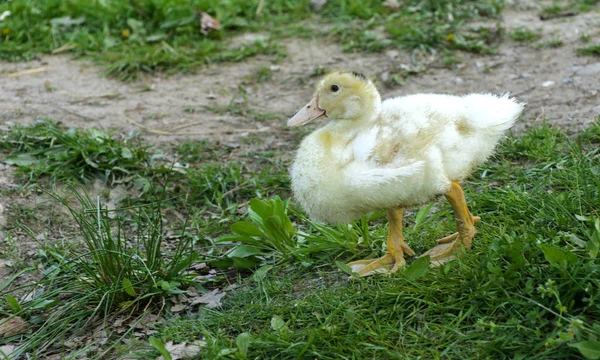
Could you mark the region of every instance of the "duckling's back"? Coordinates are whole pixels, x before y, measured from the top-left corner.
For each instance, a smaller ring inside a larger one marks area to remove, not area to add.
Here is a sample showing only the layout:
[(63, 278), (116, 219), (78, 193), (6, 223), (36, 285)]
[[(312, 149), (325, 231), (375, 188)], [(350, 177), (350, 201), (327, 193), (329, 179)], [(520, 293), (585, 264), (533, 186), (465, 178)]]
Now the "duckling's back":
[(423, 156), (439, 154), (440, 164), (430, 159), (429, 164), (443, 168), (446, 176), (449, 180), (459, 181), (468, 176), (475, 167), (483, 163), (493, 152), (495, 146), (506, 130), (512, 126), (523, 110), (523, 105), (506, 96), (498, 96), (487, 94), (473, 94), (461, 96), (430, 94), (417, 94), (385, 100), (382, 104), (381, 119), (383, 123), (395, 129), (394, 133), (402, 143), (413, 145), (404, 152), (404, 157), (410, 153), (420, 158), (417, 153), (423, 151)]

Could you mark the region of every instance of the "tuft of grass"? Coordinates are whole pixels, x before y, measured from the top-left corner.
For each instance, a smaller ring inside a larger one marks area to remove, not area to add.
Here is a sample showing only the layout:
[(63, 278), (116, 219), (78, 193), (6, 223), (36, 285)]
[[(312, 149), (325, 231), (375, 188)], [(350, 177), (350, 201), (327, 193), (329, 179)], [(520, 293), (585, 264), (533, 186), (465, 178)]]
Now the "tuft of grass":
[(541, 34), (537, 31), (531, 30), (524, 27), (519, 27), (512, 30), (509, 35), (511, 39), (518, 42), (522, 42), (531, 43), (541, 38)]
[(577, 54), (585, 56), (600, 56), (600, 44), (595, 44), (597, 45), (592, 45), (582, 48), (577, 49)]
[(245, 82), (254, 83), (261, 83), (270, 81), (273, 77), (273, 74), (270, 68), (266, 66), (262, 65), (257, 69), (255, 70), (254, 74), (248, 76)]
[(87, 130), (65, 129), (50, 121), (39, 121), (31, 126), (17, 126), (13, 127), (2, 135), (3, 139), (0, 149), (8, 153), (3, 162), (17, 166), (23, 175), (35, 182), (42, 176), (48, 176), (54, 181), (74, 180), (83, 181), (98, 177), (109, 184), (132, 180), (133, 174), (143, 174), (149, 165), (150, 157), (148, 153), (148, 147), (141, 144), (137, 138), (129, 138), (122, 141), (117, 140), (110, 134), (94, 129)]
[[(10, 291), (23, 293), (20, 299), (6, 295), (9, 311), (6, 304), (0, 305), (0, 312), (25, 319), (33, 331), (25, 335), (2, 339), (2, 344), (19, 338), (19, 345), (12, 355), (16, 357), (27, 352), (35, 351), (37, 356), (69, 339), (75, 339), (94, 328), (103, 328), (111, 317), (121, 314), (134, 318), (143, 317), (146, 310), (162, 311), (164, 300), (183, 292), (186, 287), (197, 283), (193, 280), (197, 274), (186, 274), (187, 269), (198, 259), (198, 254), (193, 248), (193, 238), (182, 231), (182, 236), (171, 253), (165, 253), (165, 236), (162, 226), (163, 221), (159, 202), (135, 208), (136, 215), (132, 220), (133, 228), (127, 227), (122, 215), (114, 217), (83, 191), (71, 187), (71, 194), (78, 204), (72, 206), (69, 198), (54, 197), (67, 208), (79, 226), (79, 235), (83, 240), (83, 250), (73, 249), (66, 252), (41, 242), (40, 246), (47, 259), (48, 267), (43, 270), (41, 279), (34, 283), (12, 288), (8, 287), (3, 293)], [(34, 239), (35, 235), (25, 225), (21, 225)]]
[(590, 40), (591, 39), (589, 34), (587, 33), (582, 33), (580, 37), (580, 41), (584, 43), (588, 43)]
[(553, 2), (552, 4), (547, 6), (543, 6), (540, 15), (543, 20), (559, 17), (565, 17), (577, 15), (578, 13), (592, 11), (596, 5), (600, 2), (599, 0), (571, 0), (564, 3)]
[(564, 45), (564, 41), (562, 39), (558, 38), (551, 38), (553, 39), (546, 40), (534, 45), (534, 48), (538, 49), (543, 48), (558, 48), (563, 46)]
[(502, 37), (501, 29), (492, 30), (486, 27), (470, 28), (463, 27), (464, 22), (478, 18), (495, 18), (501, 10), (502, 4), (494, 2), (480, 3), (459, 2), (453, 3), (445, 2), (420, 5), (415, 4), (421, 11), (411, 14), (410, 12), (401, 16), (390, 17), (384, 28), (391, 34), (392, 44), (401, 46), (413, 50), (432, 52), (438, 49), (454, 49), (477, 53), (493, 53), (493, 48)]
[[(600, 189), (599, 165), (600, 119), (572, 140), (559, 130), (544, 126), (504, 141), (497, 157), (469, 179), (466, 192), (471, 212), (482, 216), (473, 250), (454, 261), (416, 276), (411, 267), (390, 277), (376, 277), (350, 283), (333, 263), (337, 258), (343, 262), (368, 254), (379, 256), (385, 237), (385, 223), (365, 219), (365, 230), (359, 236), (372, 235), (356, 242), (361, 245), (353, 252), (324, 249), (321, 264), (314, 262), (306, 268), (292, 256), (284, 263), (259, 270), (226, 300), (222, 309), (200, 312), (197, 318), (173, 319), (159, 331), (162, 341), (188, 342), (201, 337), (208, 343), (199, 355), (208, 358), (238, 351), (236, 340), (242, 334), (249, 339), (244, 355), (248, 358), (324, 358), (579, 358), (598, 350), (600, 335)], [(414, 220), (408, 217), (405, 235), (408, 244), (419, 253), (434, 245), (434, 240), (453, 231), (450, 207), (443, 202), (437, 212), (430, 205), (421, 209)], [(329, 227), (299, 220), (305, 234), (312, 232), (318, 239), (328, 236), (353, 245), (352, 238)], [(248, 236), (267, 241), (257, 227), (244, 223), (231, 229), (239, 236)], [(313, 246), (310, 240), (304, 246)]]

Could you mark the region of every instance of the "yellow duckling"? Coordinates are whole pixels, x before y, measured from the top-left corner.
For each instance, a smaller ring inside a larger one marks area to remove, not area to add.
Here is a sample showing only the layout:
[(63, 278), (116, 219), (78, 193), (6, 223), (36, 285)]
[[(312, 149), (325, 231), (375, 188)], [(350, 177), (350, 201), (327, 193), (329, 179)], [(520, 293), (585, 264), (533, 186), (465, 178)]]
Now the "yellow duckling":
[(305, 138), (299, 148), (291, 170), (292, 188), (296, 197), (311, 219), (332, 224), (347, 223), (369, 212), (387, 209), (389, 222), (386, 253), (382, 258), (357, 261), (347, 264), (362, 276), (397, 269), (405, 265), (404, 254), (416, 254), (405, 243), (402, 233), (403, 208), (428, 202), (443, 193), (453, 207), (456, 221), (457, 233), (439, 240), (437, 246), (425, 253), (434, 263), (449, 258), (463, 245), (469, 249), (476, 230), (473, 224), (480, 219), (470, 214), (459, 182), (467, 177), (492, 154), (495, 146), (505, 131), (511, 127), (523, 110), (523, 106), (507, 96), (499, 97), (487, 94), (471, 94), (462, 97), (432, 94), (420, 94), (394, 98), (382, 101), (374, 84), (363, 75), (355, 72), (334, 72), (324, 77), (317, 85), (314, 98), (287, 122), (289, 126), (299, 126), (320, 118), (330, 119), (328, 123)]

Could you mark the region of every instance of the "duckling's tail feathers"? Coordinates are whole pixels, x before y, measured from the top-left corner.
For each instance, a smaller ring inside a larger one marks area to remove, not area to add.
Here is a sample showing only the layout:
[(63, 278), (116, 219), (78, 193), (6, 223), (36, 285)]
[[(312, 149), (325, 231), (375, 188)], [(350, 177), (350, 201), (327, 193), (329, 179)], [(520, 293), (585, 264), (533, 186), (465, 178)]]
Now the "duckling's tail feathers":
[(471, 94), (463, 97), (466, 119), (469, 125), (478, 130), (486, 132), (487, 131), (501, 133), (511, 128), (522, 112), (525, 104), (518, 102), (507, 93), (501, 96), (489, 94)]
[(370, 188), (382, 185), (404, 178), (412, 176), (422, 170), (425, 164), (424, 161), (419, 161), (409, 165), (397, 168), (376, 168), (363, 171), (351, 177), (353, 187), (358, 188)]

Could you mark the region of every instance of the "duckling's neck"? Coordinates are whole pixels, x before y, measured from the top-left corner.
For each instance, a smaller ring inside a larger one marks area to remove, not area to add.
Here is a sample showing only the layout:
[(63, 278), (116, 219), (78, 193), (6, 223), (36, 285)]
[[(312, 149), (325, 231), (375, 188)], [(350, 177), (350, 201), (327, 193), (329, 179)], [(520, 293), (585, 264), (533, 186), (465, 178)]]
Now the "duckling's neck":
[(355, 117), (344, 119), (333, 119), (327, 126), (329, 131), (340, 134), (354, 134), (357, 132), (363, 131), (368, 128), (373, 127), (378, 122), (380, 114), (381, 108), (380, 104), (373, 104), (372, 106), (366, 107)]

